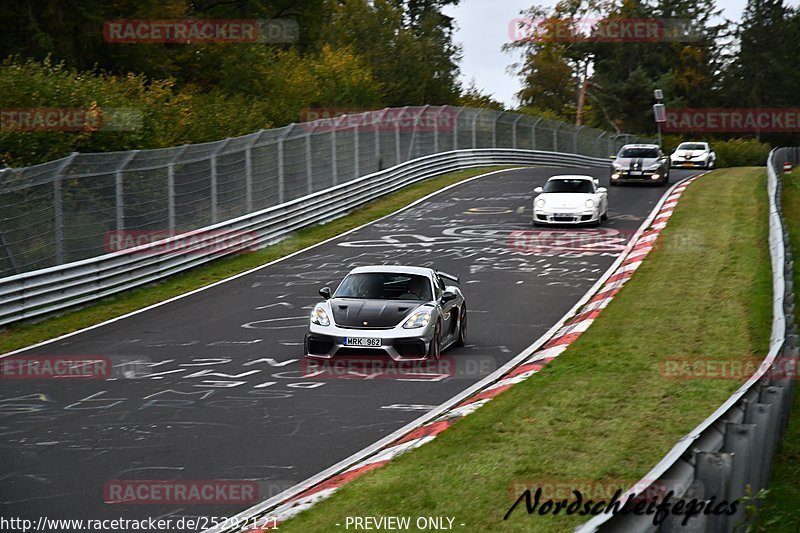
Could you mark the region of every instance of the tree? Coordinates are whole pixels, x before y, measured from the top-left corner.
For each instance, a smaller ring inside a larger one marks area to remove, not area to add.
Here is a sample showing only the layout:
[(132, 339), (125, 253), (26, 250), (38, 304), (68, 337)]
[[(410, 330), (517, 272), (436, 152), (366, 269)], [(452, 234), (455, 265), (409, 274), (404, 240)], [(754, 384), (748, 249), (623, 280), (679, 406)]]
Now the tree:
[(799, 104), (800, 76), (797, 72), (797, 52), (800, 47), (800, 13), (785, 5), (783, 0), (748, 0), (742, 21), (736, 35), (739, 42), (739, 52), (727, 69), (724, 87), (726, 105), (740, 107), (777, 107)]

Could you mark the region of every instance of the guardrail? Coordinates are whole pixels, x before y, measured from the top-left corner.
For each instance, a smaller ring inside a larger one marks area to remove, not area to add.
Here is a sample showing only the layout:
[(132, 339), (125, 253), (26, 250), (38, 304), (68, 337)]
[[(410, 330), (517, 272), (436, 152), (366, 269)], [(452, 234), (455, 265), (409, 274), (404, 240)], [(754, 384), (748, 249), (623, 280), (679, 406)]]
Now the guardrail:
[(603, 167), (609, 164), (607, 159), (553, 152), (509, 149), (477, 149), (449, 151), (418, 158), (296, 199), (223, 222), (136, 247), (58, 266), (34, 271), (0, 279), (0, 325), (39, 316), (83, 304), (152, 282), (219, 258), (246, 250), (254, 250), (276, 242), (297, 229), (334, 219), (370, 201), (410, 184), (445, 173), (473, 167), (500, 165), (588, 166)]
[[(730, 516), (701, 513), (690, 520), (687, 531), (729, 532), (745, 527), (745, 497), (752, 498), (749, 504), (758, 505), (757, 492), (769, 486), (773, 456), (787, 426), (793, 397), (795, 375), (786, 375), (785, 368), (793, 369), (798, 357), (798, 337), (794, 308), (792, 274), (793, 263), (788, 236), (781, 213), (781, 174), (784, 161), (799, 162), (800, 148), (783, 148), (771, 151), (767, 165), (769, 204), (769, 244), (773, 275), (773, 319), (769, 352), (756, 373), (710, 416), (677, 443), (663, 459), (633, 488), (621, 496), (622, 503), (631, 495), (657, 494), (661, 496), (673, 491), (673, 499), (696, 499), (701, 502), (739, 501), (737, 512)], [(654, 525), (653, 515), (601, 514), (575, 530), (581, 533), (598, 531), (623, 532), (678, 531), (685, 515), (671, 515), (658, 526)], [(773, 367), (784, 370), (772, 374)]]

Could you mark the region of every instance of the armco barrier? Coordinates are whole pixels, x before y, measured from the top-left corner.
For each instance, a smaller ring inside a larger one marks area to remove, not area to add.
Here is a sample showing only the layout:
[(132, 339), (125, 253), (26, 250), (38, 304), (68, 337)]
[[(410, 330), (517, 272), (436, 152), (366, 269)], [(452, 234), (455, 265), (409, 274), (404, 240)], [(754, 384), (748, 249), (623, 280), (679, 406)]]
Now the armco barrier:
[[(773, 455), (788, 423), (796, 376), (769, 372), (772, 368), (787, 369), (798, 356), (798, 341), (792, 290), (792, 254), (781, 212), (781, 177), (783, 163), (788, 160), (796, 164), (800, 155), (800, 148), (782, 148), (771, 151), (767, 165), (769, 204), (769, 243), (773, 275), (773, 320), (769, 352), (756, 373), (710, 416), (691, 432), (681, 439), (659, 463), (643, 477), (636, 490), (630, 489), (620, 500), (658, 488), (660, 495), (674, 490), (673, 502), (679, 498), (718, 502), (740, 500), (737, 512), (730, 516), (703, 513), (691, 519), (687, 526), (680, 525), (685, 515), (671, 515), (658, 527), (654, 525), (653, 515), (603, 514), (597, 516), (576, 530), (581, 533), (598, 531), (611, 532), (691, 531), (726, 532), (745, 529), (745, 505), (758, 505), (758, 491), (769, 486)], [(742, 499), (749, 496), (752, 500), (748, 504)]]
[(242, 248), (257, 249), (278, 241), (292, 231), (339, 217), (365, 203), (410, 184), (439, 175), (472, 167), (499, 165), (591, 166), (602, 167), (609, 165), (607, 159), (571, 154), (541, 151), (506, 149), (476, 149), (444, 152), (418, 158), (300, 198), (184, 234), (122, 251), (0, 279), (0, 325), (43, 315), (89, 302), (155, 281), (221, 257), (239, 252)]

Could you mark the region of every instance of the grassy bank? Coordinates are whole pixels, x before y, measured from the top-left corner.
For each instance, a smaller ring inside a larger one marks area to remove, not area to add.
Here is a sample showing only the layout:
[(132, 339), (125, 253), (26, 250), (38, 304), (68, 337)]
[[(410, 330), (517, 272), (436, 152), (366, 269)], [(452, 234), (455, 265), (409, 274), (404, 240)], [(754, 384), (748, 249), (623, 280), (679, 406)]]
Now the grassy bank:
[(498, 166), (470, 169), (444, 175), (413, 185), (363, 206), (347, 216), (328, 223), (303, 229), (281, 242), (254, 253), (237, 255), (196, 268), (155, 285), (143, 287), (66, 314), (35, 323), (24, 323), (10, 326), (0, 332), (0, 354), (80, 329), (136, 310), (201, 287), (280, 258), (393, 212), (432, 192), (474, 176), (507, 167)]
[[(780, 446), (774, 462), (771, 485), (763, 508), (760, 513), (761, 521), (758, 526), (758, 531), (800, 531), (800, 476), (800, 394), (796, 388), (789, 425)], [(792, 248), (795, 255), (800, 248), (800, 170), (797, 170), (784, 179), (782, 204), (784, 219), (789, 229)], [(800, 309), (800, 268), (795, 260), (794, 279), (796, 309)]]
[(346, 517), (395, 516), (436, 516), (453, 517), (456, 530), (568, 531), (587, 519), (579, 516), (527, 515), (522, 504), (505, 522), (503, 518), (523, 484), (535, 488), (548, 480), (574, 485), (601, 480), (604, 487), (629, 485), (642, 477), (676, 442), (720, 405), (740, 383), (726, 380), (668, 380), (658, 371), (663, 358), (673, 356), (733, 358), (764, 355), (767, 351), (771, 321), (771, 274), (767, 238), (767, 202), (764, 171), (756, 167), (718, 171), (697, 181), (686, 192), (653, 253), (586, 334), (543, 371), (502, 394), (427, 444), (356, 480), (319, 505), (280, 526), (281, 531), (328, 531), (344, 527)]

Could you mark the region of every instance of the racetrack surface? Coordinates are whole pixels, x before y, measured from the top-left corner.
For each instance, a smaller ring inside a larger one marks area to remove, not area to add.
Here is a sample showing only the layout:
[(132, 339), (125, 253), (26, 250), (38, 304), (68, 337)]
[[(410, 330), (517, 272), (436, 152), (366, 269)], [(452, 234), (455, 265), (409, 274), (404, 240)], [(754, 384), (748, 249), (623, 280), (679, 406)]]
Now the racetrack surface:
[[(609, 188), (609, 220), (600, 228), (533, 228), (530, 223), (532, 190), (553, 174), (592, 174), (608, 187), (608, 170), (531, 168), (509, 171), (471, 180), (375, 223), (251, 273), (129, 317), (11, 356), (81, 355), (110, 357), (113, 362), (137, 359), (147, 362), (145, 376), (107, 380), (1, 380), (0, 385), (0, 430), (3, 434), (0, 494), (0, 517), (105, 519), (116, 518), (232, 516), (256, 502), (218, 505), (152, 503), (145, 506), (104, 502), (104, 488), (110, 480), (256, 480), (259, 485), (259, 502), (321, 471), (406, 424), (489, 374), (528, 346), (558, 321), (607, 269), (667, 188), (638, 186)], [(469, 311), (468, 346), (443, 353), (453, 372), (429, 375), (313, 375), (300, 359), (309, 308), (320, 299), (316, 291), (325, 284), (334, 287), (351, 267), (368, 264), (402, 264), (431, 266), (460, 276)], [(672, 182), (694, 173), (672, 170)]]

